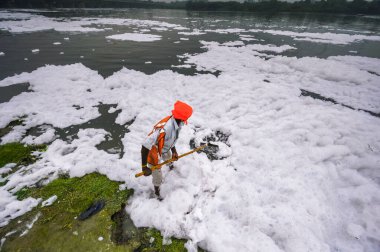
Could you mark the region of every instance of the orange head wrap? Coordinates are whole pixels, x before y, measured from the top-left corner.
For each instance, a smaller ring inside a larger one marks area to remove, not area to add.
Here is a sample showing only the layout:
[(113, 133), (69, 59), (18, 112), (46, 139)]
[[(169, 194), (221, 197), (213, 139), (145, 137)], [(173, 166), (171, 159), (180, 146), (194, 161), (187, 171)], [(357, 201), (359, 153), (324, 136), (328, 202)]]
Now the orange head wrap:
[(185, 103), (180, 101), (177, 101), (174, 105), (174, 110), (172, 110), (172, 114), (175, 119), (179, 119), (183, 121), (187, 124), (187, 123), (188, 118), (192, 115), (193, 110), (192, 107)]

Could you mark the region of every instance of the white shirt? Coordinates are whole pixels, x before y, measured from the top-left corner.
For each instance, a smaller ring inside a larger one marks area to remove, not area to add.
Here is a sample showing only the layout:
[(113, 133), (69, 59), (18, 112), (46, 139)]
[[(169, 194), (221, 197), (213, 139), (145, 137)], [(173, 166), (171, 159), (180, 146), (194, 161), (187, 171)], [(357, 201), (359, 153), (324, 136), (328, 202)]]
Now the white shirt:
[[(182, 125), (178, 125), (176, 121), (172, 116), (167, 122), (164, 127), (165, 135), (164, 147), (163, 148), (162, 153), (166, 153), (173, 147), (174, 147), (179, 135)], [(151, 135), (146, 138), (142, 145), (146, 148), (150, 150), (151, 149), (153, 145), (157, 144), (157, 139), (160, 133), (160, 129), (156, 129)]]

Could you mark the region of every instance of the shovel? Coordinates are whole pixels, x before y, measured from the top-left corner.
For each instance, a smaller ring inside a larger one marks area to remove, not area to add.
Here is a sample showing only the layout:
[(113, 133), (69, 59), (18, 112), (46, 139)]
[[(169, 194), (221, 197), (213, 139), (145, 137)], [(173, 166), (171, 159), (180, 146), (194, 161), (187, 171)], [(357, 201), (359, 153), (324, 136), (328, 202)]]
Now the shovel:
[[(188, 152), (178, 156), (178, 160), (179, 159), (193, 153), (201, 150), (207, 146), (207, 144), (203, 145), (202, 145), (197, 148), (194, 149)], [(167, 160), (150, 168), (153, 171), (157, 169), (161, 169), (162, 166), (169, 163), (174, 161), (173, 158), (168, 160)], [(136, 178), (141, 176), (145, 174), (142, 172), (135, 174), (135, 176)]]

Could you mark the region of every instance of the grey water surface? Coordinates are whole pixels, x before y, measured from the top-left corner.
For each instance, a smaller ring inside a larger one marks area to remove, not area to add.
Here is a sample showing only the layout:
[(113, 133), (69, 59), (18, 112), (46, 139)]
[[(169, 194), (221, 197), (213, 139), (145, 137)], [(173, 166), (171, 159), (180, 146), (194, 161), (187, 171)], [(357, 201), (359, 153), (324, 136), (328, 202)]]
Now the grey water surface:
[[(29, 72), (47, 64), (62, 65), (66, 64), (81, 63), (106, 77), (125, 67), (149, 74), (166, 69), (170, 69), (185, 74), (196, 74), (195, 69), (180, 69), (171, 66), (182, 65), (181, 60), (176, 56), (186, 53), (192, 54), (204, 51), (201, 47), (200, 40), (223, 42), (239, 40), (238, 34), (224, 34), (208, 32), (207, 34), (196, 36), (186, 36), (178, 34), (178, 30), (160, 31), (152, 30), (148, 33), (162, 36), (162, 40), (151, 42), (118, 41), (106, 39), (109, 35), (138, 31), (138, 27), (115, 25), (94, 25), (98, 28), (113, 28), (102, 32), (77, 33), (59, 32), (52, 30), (16, 34), (0, 30), (0, 51), (6, 54), (0, 57), (0, 79), (24, 72)], [(234, 28), (247, 29), (264, 29), (283, 30), (299, 32), (360, 34), (369, 35), (380, 35), (380, 18), (364, 16), (334, 15), (322, 14), (294, 14), (290, 13), (268, 14), (233, 12), (199, 12), (180, 10), (138, 9), (77, 9), (73, 10), (65, 9), (52, 12), (32, 13), (54, 18), (121, 18), (162, 21), (193, 29), (205, 30), (228, 29)], [(302, 57), (309, 56), (323, 58), (338, 55), (354, 55), (380, 58), (379, 42), (366, 40), (346, 45), (338, 45), (295, 40), (291, 37), (275, 35), (264, 33), (255, 33), (256, 41), (245, 41), (245, 44), (255, 43), (281, 45), (287, 44), (298, 48), (282, 54), (288, 56)], [(40, 49), (39, 53), (32, 53), (31, 49)], [(54, 42), (61, 42), (61, 45), (53, 45)], [(190, 40), (179, 40), (184, 37)], [(70, 40), (63, 40), (68, 36)], [(153, 63), (147, 65), (148, 60)]]

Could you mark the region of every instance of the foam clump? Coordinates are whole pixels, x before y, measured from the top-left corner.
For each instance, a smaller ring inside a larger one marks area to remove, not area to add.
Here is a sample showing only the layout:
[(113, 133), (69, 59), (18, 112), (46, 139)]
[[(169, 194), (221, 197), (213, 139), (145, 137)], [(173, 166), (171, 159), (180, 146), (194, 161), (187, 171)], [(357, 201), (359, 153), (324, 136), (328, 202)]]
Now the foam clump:
[(49, 206), (53, 204), (57, 199), (57, 197), (58, 196), (54, 195), (53, 196), (42, 202), (41, 205), (43, 207)]
[(122, 34), (118, 34), (105, 37), (108, 39), (120, 40), (124, 41), (126, 40), (130, 41), (145, 42), (150, 42), (154, 41), (161, 40), (161, 36), (157, 35), (148, 34), (130, 33), (126, 33)]

